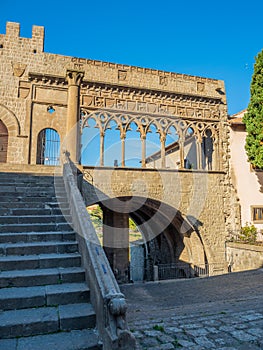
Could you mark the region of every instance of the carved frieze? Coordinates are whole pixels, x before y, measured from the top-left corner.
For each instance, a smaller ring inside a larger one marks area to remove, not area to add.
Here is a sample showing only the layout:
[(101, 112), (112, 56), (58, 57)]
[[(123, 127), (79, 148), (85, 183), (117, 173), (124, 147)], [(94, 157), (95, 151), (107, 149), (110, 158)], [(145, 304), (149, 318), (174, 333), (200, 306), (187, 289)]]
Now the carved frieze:
[(187, 117), (201, 119), (219, 119), (220, 115), (218, 105), (213, 105), (203, 104), (201, 108), (200, 103), (188, 101), (187, 102), (183, 99), (179, 100), (175, 99), (168, 99), (158, 98), (155, 96), (151, 98), (153, 102), (149, 102), (149, 96), (147, 97), (147, 101), (142, 101), (143, 97), (139, 95), (129, 95), (130, 99), (126, 98), (116, 98), (116, 96), (125, 96), (113, 91), (111, 98), (102, 96), (96, 96), (93, 90), (86, 94), (82, 95), (82, 104), (84, 107), (101, 108), (142, 113), (169, 115), (183, 117), (181, 118)]

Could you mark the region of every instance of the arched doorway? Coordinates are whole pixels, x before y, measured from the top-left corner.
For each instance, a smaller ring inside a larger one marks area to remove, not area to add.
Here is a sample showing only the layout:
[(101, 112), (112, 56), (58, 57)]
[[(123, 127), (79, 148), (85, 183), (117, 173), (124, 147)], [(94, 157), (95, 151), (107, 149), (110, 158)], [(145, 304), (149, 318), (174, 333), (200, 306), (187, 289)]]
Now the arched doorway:
[(7, 162), (7, 158), (8, 140), (8, 131), (4, 123), (0, 119), (0, 163), (5, 163)]
[[(168, 278), (172, 278), (171, 268), (180, 269), (180, 278), (183, 272), (183, 277), (192, 277), (195, 272), (195, 266), (199, 267), (204, 265), (207, 260), (204, 246), (195, 227), (187, 220), (186, 220), (178, 210), (166, 204), (153, 199), (133, 196), (128, 198), (127, 196), (108, 199), (99, 202), (103, 212), (102, 216), (103, 224), (101, 234), (102, 244), (116, 278), (119, 283), (126, 283), (128, 280), (129, 271), (131, 280), (149, 280), (155, 279), (154, 272), (157, 266), (159, 271), (158, 278), (163, 279)], [(141, 239), (131, 246), (129, 243), (129, 218), (133, 220), (141, 235)], [(133, 275), (132, 270), (135, 271), (136, 279)], [(136, 276), (139, 269), (140, 277)]]
[(56, 130), (48, 128), (41, 130), (38, 136), (37, 145), (37, 155), (36, 164), (49, 165), (54, 166), (59, 165), (60, 147), (60, 137)]

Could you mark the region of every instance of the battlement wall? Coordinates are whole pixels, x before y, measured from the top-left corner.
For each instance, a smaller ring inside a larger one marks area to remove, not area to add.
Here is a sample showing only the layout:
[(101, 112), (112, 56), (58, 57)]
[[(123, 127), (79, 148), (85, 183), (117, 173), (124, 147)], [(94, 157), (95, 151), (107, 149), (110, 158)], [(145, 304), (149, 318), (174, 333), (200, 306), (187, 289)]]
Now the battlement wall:
[(6, 52), (11, 60), (15, 60), (21, 63), (26, 64), (30, 63), (30, 67), (26, 67), (25, 76), (29, 71), (56, 75), (64, 77), (67, 69), (82, 70), (85, 74), (84, 80), (114, 85), (127, 86), (135, 88), (185, 94), (210, 98), (214, 98), (222, 100), (223, 104), (226, 104), (224, 81), (221, 80), (176, 73), (141, 67), (82, 58), (66, 56), (48, 53), (44, 53), (44, 27), (34, 25), (32, 31), (32, 38), (24, 38), (20, 37), (20, 23), (7, 22), (6, 29), (6, 34), (0, 34), (0, 56)]
[(13, 22), (6, 22), (6, 34), (0, 34), (0, 44), (1, 48), (8, 48), (12, 45), (16, 45), (19, 49), (28, 50), (35, 54), (44, 51), (44, 27), (40, 26), (33, 26), (32, 31), (32, 38), (26, 38), (20, 37), (20, 24)]

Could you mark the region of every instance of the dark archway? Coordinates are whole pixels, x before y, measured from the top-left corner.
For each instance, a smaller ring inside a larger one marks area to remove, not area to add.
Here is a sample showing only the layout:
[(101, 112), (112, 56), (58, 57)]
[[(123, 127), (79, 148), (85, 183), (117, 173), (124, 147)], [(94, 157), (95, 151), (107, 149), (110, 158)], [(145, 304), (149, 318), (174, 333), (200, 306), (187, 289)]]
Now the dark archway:
[(6, 125), (2, 122), (4, 121), (0, 120), (0, 163), (6, 163), (7, 161), (8, 139), (8, 131)]
[(47, 165), (49, 165), (54, 166), (59, 165), (60, 151), (60, 137), (56, 130), (48, 128), (41, 130), (38, 135), (37, 146), (37, 155), (36, 164)]
[[(129, 263), (127, 256), (128, 252), (128, 245), (124, 244), (128, 241), (127, 218), (131, 217), (139, 228), (143, 238), (141, 244), (144, 248), (145, 254), (145, 280), (152, 280), (154, 277), (154, 270), (153, 266), (158, 266), (166, 264), (182, 264), (189, 268), (190, 265), (203, 265), (206, 260), (206, 256), (204, 247), (198, 233), (188, 220), (177, 210), (168, 205), (152, 199), (134, 196), (132, 197), (121, 197), (105, 200), (99, 203), (102, 206), (104, 215), (103, 220), (103, 235), (108, 235), (103, 237), (107, 243), (104, 248), (114, 272), (120, 271), (120, 275), (117, 279), (121, 282), (127, 282), (127, 267)], [(192, 272), (188, 272), (189, 278)]]

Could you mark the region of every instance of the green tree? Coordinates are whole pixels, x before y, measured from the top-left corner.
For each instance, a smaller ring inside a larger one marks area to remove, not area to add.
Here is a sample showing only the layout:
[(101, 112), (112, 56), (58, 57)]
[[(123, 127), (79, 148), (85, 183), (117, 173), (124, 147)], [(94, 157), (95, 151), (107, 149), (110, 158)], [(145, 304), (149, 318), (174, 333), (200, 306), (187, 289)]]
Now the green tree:
[(250, 101), (246, 112), (243, 118), (243, 122), (245, 123), (247, 132), (246, 143), (245, 148), (250, 162), (254, 168), (263, 169), (263, 49), (257, 56), (254, 66), (254, 70), (251, 83), (250, 90)]

